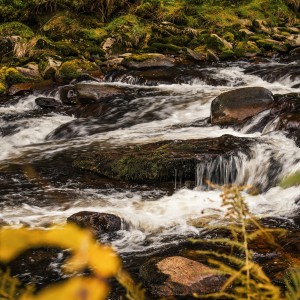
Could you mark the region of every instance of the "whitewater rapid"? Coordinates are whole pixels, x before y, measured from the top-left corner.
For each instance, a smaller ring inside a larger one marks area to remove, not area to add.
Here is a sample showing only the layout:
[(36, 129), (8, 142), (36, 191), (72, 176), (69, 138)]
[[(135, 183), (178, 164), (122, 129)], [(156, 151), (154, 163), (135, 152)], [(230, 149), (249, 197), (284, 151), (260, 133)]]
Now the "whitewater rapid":
[[(200, 126), (194, 125), (210, 116), (210, 105), (212, 100), (221, 93), (240, 87), (258, 86), (267, 88), (275, 94), (300, 93), (300, 88), (292, 88), (298, 80), (291, 80), (289, 76), (283, 76), (280, 80), (270, 83), (255, 75), (245, 74), (243, 65), (230, 67), (208, 67), (207, 70), (217, 79), (227, 79), (227, 85), (213, 86), (197, 79), (181, 84), (160, 84), (154, 87), (141, 86), (134, 80), (124, 79), (120, 82), (104, 83), (133, 89), (154, 89), (159, 93), (155, 96), (147, 96), (134, 99), (139, 110), (127, 112), (119, 122), (133, 119), (149, 112), (153, 113), (157, 118), (153, 120), (139, 123), (128, 127), (121, 127), (110, 131), (56, 141), (44, 140), (48, 135), (59, 126), (75, 119), (75, 117), (52, 113), (42, 117), (7, 120), (1, 116), (21, 114), (38, 108), (34, 102), (39, 95), (24, 96), (16, 105), (0, 106), (0, 128), (9, 124), (18, 127), (18, 132), (1, 137), (0, 172), (8, 163), (15, 162), (27, 164), (63, 151), (67, 149), (79, 149), (96, 141), (104, 147), (114, 147), (122, 145), (150, 143), (165, 140), (179, 140), (198, 139), (210, 137), (219, 137), (226, 134), (242, 137), (258, 138), (258, 142), (251, 147), (251, 159), (240, 154), (235, 163), (238, 167), (236, 184), (260, 185), (265, 192), (256, 196), (245, 195), (251, 211), (260, 217), (292, 218), (299, 208), (297, 201), (300, 195), (300, 187), (282, 188), (277, 184), (281, 179), (290, 174), (300, 170), (300, 151), (293, 141), (280, 132), (247, 133), (248, 129), (264, 115), (259, 115), (246, 127), (239, 131), (229, 128), (221, 128), (217, 126)], [(207, 190), (201, 187), (204, 171), (200, 164), (197, 169), (197, 187), (192, 190), (177, 184), (172, 195), (163, 189), (156, 188), (148, 189), (144, 188), (94, 189), (64, 185), (59, 187), (43, 186), (45, 197), (54, 192), (70, 196), (58, 203), (49, 200), (44, 203), (28, 204), (28, 195), (19, 190), (12, 191), (2, 201), (0, 220), (12, 225), (44, 226), (55, 223), (64, 223), (67, 217), (79, 211), (94, 211), (112, 213), (123, 218), (129, 227), (119, 232), (119, 238), (112, 242), (114, 247), (123, 253), (150, 251), (169, 243), (175, 243), (181, 239), (198, 234), (201, 229), (193, 226), (193, 220), (202, 218), (205, 224), (213, 224), (224, 217), (224, 210), (221, 206), (220, 190)], [(270, 188), (269, 172), (275, 160), (280, 166)], [(220, 169), (224, 171), (224, 176), (229, 176), (231, 161), (219, 161)], [(9, 202), (9, 195), (23, 199), (16, 204)], [(36, 196), (33, 190), (31, 197)]]

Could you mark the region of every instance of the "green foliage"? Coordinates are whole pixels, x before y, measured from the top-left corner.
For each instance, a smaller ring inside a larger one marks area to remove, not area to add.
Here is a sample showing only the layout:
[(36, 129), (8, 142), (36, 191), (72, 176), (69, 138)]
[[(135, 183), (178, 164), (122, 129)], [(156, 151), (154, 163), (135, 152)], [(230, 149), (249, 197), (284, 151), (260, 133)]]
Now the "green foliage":
[(6, 37), (7, 36), (19, 36), (23, 38), (30, 38), (34, 36), (34, 34), (32, 30), (27, 26), (19, 22), (11, 22), (7, 23), (4, 23), (0, 25), (0, 36)]
[[(255, 218), (250, 214), (249, 209), (241, 192), (245, 187), (227, 186), (223, 188), (222, 198), (223, 206), (227, 208), (226, 217), (230, 225), (223, 227), (230, 231), (230, 237), (226, 238), (221, 238), (202, 240), (196, 240), (193, 242), (217, 245), (224, 245), (232, 249), (229, 254), (218, 251), (195, 251), (198, 255), (210, 257), (209, 263), (217, 267), (219, 271), (228, 277), (220, 293), (207, 296), (209, 297), (227, 299), (245, 299), (249, 300), (264, 299), (270, 299), (277, 300), (281, 298), (280, 289), (273, 284), (265, 274), (260, 266), (254, 263), (253, 258), (253, 254), (249, 247), (249, 243), (262, 238), (272, 246), (278, 246), (270, 229), (263, 228)], [(280, 231), (283, 235), (285, 231)]]
[(299, 300), (300, 298), (300, 270), (298, 269), (294, 269), (296, 270), (291, 271), (289, 275), (287, 277), (285, 281), (287, 289), (286, 294), (286, 299), (289, 300)]

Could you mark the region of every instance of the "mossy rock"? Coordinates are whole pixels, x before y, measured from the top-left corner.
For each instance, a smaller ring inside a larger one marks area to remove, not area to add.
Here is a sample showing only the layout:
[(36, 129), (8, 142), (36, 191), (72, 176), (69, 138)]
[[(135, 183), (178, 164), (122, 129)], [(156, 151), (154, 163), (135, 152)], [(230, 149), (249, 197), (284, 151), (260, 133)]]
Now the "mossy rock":
[[(177, 175), (186, 180), (195, 180), (195, 171), (199, 163), (206, 163), (212, 160), (217, 159), (221, 156), (225, 159), (242, 151), (246, 154), (250, 154), (250, 146), (253, 140), (245, 138), (240, 138), (228, 135), (217, 138), (208, 138), (204, 139), (183, 141), (179, 140), (175, 141), (167, 141), (130, 147), (116, 148), (107, 150), (95, 150), (82, 155), (73, 162), (73, 166), (85, 170), (91, 171), (104, 176), (115, 179), (142, 182), (158, 182), (175, 180)], [(97, 147), (92, 148), (97, 149)]]
[(151, 24), (146, 24), (142, 22), (134, 15), (129, 14), (117, 18), (113, 20), (104, 28), (109, 34), (109, 36), (113, 38), (119, 42), (114, 44), (110, 51), (113, 53), (118, 53), (126, 51), (126, 52), (135, 50), (139, 50), (145, 48), (147, 44), (147, 40), (148, 40), (151, 33)]
[(221, 52), (220, 57), (222, 59), (229, 59), (235, 57), (235, 52), (233, 50), (229, 49), (225, 49)]
[(270, 39), (261, 39), (263, 40), (258, 40), (256, 41), (257, 45), (265, 49), (266, 50), (272, 50), (285, 53), (286, 52), (288, 51), (288, 48), (282, 43), (278, 41)]
[(79, 78), (81, 75), (85, 73), (92, 74), (99, 71), (99, 67), (94, 63), (84, 60), (75, 59), (70, 61), (64, 62), (56, 73), (55, 77), (58, 82), (60, 82), (69, 83), (71, 80)]
[(235, 50), (235, 54), (239, 57), (252, 57), (257, 55), (261, 53), (261, 51), (255, 42), (248, 41), (246, 42), (239, 42), (236, 47)]
[(76, 15), (69, 12), (59, 12), (54, 16), (43, 26), (42, 27), (42, 31), (50, 38), (56, 41), (59, 41), (66, 38), (77, 38), (79, 37), (82, 30), (82, 27), (80, 22), (80, 18)]
[(64, 57), (73, 56), (75, 57), (79, 55), (80, 54), (80, 50), (78, 48), (78, 43), (69, 41), (58, 41), (60, 42), (55, 42), (55, 50), (57, 54)]
[(149, 45), (150, 47), (159, 53), (166, 54), (174, 54), (176, 55), (186, 52), (186, 48), (184, 47), (180, 47), (173, 44), (155, 43), (153, 43)]
[(5, 82), (0, 81), (0, 95), (2, 95), (6, 93), (7, 87), (5, 83)]
[(0, 82), (1, 82), (8, 87), (14, 84), (28, 82), (32, 81), (32, 78), (22, 75), (16, 68), (10, 67), (2, 67), (0, 70)]
[(17, 22), (7, 22), (9, 23), (4, 23), (0, 25), (0, 36), (6, 37), (9, 36), (19, 36), (22, 38), (28, 39), (33, 37), (34, 36), (34, 32), (27, 26), (21, 23)]
[(199, 46), (205, 46), (206, 49), (210, 49), (218, 53), (226, 52), (227, 51), (232, 49), (232, 45), (224, 39), (220, 37), (216, 34), (203, 34), (199, 36), (197, 40), (199, 44)]
[(86, 29), (82, 29), (81, 34), (82, 32), (82, 37), (83, 39), (92, 41), (101, 43), (108, 35), (108, 33), (105, 29), (101, 28), (92, 28)]

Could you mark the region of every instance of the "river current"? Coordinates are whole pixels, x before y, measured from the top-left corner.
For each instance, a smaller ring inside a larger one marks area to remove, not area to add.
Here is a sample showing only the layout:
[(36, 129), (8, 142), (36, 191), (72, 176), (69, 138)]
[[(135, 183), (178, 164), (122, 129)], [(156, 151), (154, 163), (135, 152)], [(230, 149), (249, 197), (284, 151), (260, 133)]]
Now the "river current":
[[(35, 173), (35, 167), (38, 161), (51, 161), (53, 156), (53, 167), (62, 172), (60, 164), (66, 157), (75, 156), (96, 141), (102, 148), (150, 143), (165, 140), (183, 140), (216, 137), (228, 134), (240, 137), (255, 137), (260, 141), (251, 147), (252, 155), (250, 159), (241, 153), (236, 159), (237, 171), (236, 184), (261, 185), (263, 192), (255, 196), (246, 195), (247, 202), (252, 212), (259, 217), (275, 217), (290, 220), (299, 212), (300, 187), (281, 188), (277, 183), (287, 175), (300, 170), (300, 151), (293, 140), (286, 137), (283, 132), (274, 131), (274, 124), (268, 124), (262, 132), (248, 133), (253, 126), (263, 117), (266, 112), (261, 113), (241, 129), (223, 128), (216, 126), (203, 126), (202, 121), (210, 115), (210, 105), (213, 99), (223, 92), (237, 88), (257, 86), (267, 88), (275, 94), (300, 93), (300, 78), (289, 73), (294, 64), (286, 64), (272, 61), (252, 66), (247, 62), (201, 66), (183, 67), (174, 82), (158, 81), (141, 81), (131, 73), (118, 76), (108, 76), (106, 82), (102, 84), (121, 87), (134, 92), (139, 92), (139, 96), (131, 101), (129, 109), (118, 115), (107, 124), (85, 123), (83, 117), (73, 130), (74, 135), (63, 137), (57, 140), (48, 138), (56, 128), (75, 119), (75, 117), (52, 112), (41, 116), (34, 113), (40, 109), (34, 101), (41, 94), (35, 94), (22, 97), (16, 103), (0, 105), (0, 127), (2, 131), (0, 153), (0, 175), (1, 179), (0, 206), (0, 220), (11, 225), (19, 226), (23, 225), (43, 227), (50, 224), (64, 223), (67, 217), (79, 211), (94, 211), (112, 213), (124, 219), (128, 225), (125, 229), (118, 232), (118, 237), (111, 242), (119, 253), (134, 253), (142, 255), (146, 252), (155, 252), (164, 245), (174, 244), (198, 233), (200, 229), (193, 226), (193, 220), (202, 218), (204, 223), (213, 224), (220, 221), (224, 216), (224, 210), (221, 206), (220, 191), (207, 189), (201, 186), (211, 166), (205, 166), (206, 174), (200, 164), (196, 171), (196, 188), (190, 189), (180, 182), (180, 178), (175, 178), (173, 190), (158, 186), (135, 185), (97, 184), (96, 174), (93, 178), (93, 184), (81, 184), (81, 175), (69, 178), (53, 183), (43, 172)], [(230, 176), (231, 162), (220, 162), (223, 177)], [(284, 69), (281, 75), (271, 76), (277, 69)], [(3, 133), (5, 128), (14, 128), (7, 134)], [(193, 76), (195, 70), (204, 76)], [(103, 130), (97, 131), (97, 126), (102, 126)], [(50, 95), (47, 90), (42, 96)], [(45, 172), (51, 170), (48, 164)]]

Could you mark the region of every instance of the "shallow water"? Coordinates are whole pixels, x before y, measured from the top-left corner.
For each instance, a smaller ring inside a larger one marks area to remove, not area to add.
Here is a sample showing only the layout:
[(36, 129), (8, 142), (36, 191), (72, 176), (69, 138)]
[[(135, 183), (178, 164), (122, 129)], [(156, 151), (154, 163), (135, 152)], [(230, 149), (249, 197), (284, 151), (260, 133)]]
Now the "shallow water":
[[(113, 213), (123, 218), (129, 225), (128, 229), (120, 231), (117, 239), (111, 243), (121, 253), (149, 254), (168, 244), (177, 243), (197, 234), (201, 229), (192, 226), (191, 220), (201, 217), (208, 224), (219, 222), (225, 216), (218, 190), (208, 190), (202, 186), (211, 169), (217, 167), (212, 163), (198, 166), (196, 179), (197, 187), (193, 190), (186, 188), (180, 179), (176, 180), (171, 191), (163, 186), (146, 186), (132, 184), (98, 183), (96, 175), (87, 181), (83, 174), (69, 174), (63, 165), (72, 162), (72, 158), (86, 151), (92, 143), (104, 149), (124, 145), (149, 143), (165, 140), (182, 140), (221, 136), (228, 133), (235, 136), (257, 138), (257, 142), (251, 148), (251, 159), (241, 153), (235, 159), (234, 165), (237, 169), (236, 184), (259, 185), (263, 192), (257, 196), (247, 196), (247, 201), (253, 213), (261, 217), (269, 216), (287, 218), (293, 218), (299, 208), (297, 201), (300, 195), (300, 187), (283, 189), (277, 185), (283, 177), (300, 169), (300, 151), (293, 141), (280, 132), (272, 132), (272, 126), (266, 129), (263, 134), (258, 132), (249, 134), (249, 129), (263, 117), (264, 112), (255, 118), (241, 130), (205, 125), (204, 119), (210, 117), (210, 105), (212, 100), (221, 93), (238, 87), (258, 86), (268, 88), (275, 94), (300, 93), (300, 88), (292, 88), (299, 82), (299, 78), (285, 73), (275, 78), (266, 76), (265, 70), (282, 68), (283, 64), (273, 62), (255, 66), (255, 73), (247, 62), (201, 67), (197, 66), (181, 67), (173, 82), (143, 82), (132, 74), (106, 78), (109, 85), (125, 87), (133, 92), (138, 91), (139, 97), (128, 100), (115, 99), (115, 110), (102, 120), (81, 118), (74, 123), (75, 117), (52, 113), (45, 114), (41, 117), (33, 117), (30, 113), (40, 110), (34, 102), (39, 95), (30, 95), (19, 100), (16, 105), (0, 106), (0, 127), (14, 126), (12, 133), (1, 137), (0, 168), (1, 186), (0, 219), (12, 225), (43, 226), (54, 223), (64, 223), (67, 217), (77, 212), (85, 210)], [(67, 122), (72, 122), (66, 135), (57, 140), (48, 139), (54, 129)], [(222, 177), (229, 178), (234, 163), (230, 160), (217, 162)], [(23, 118), (16, 117), (24, 114)]]

